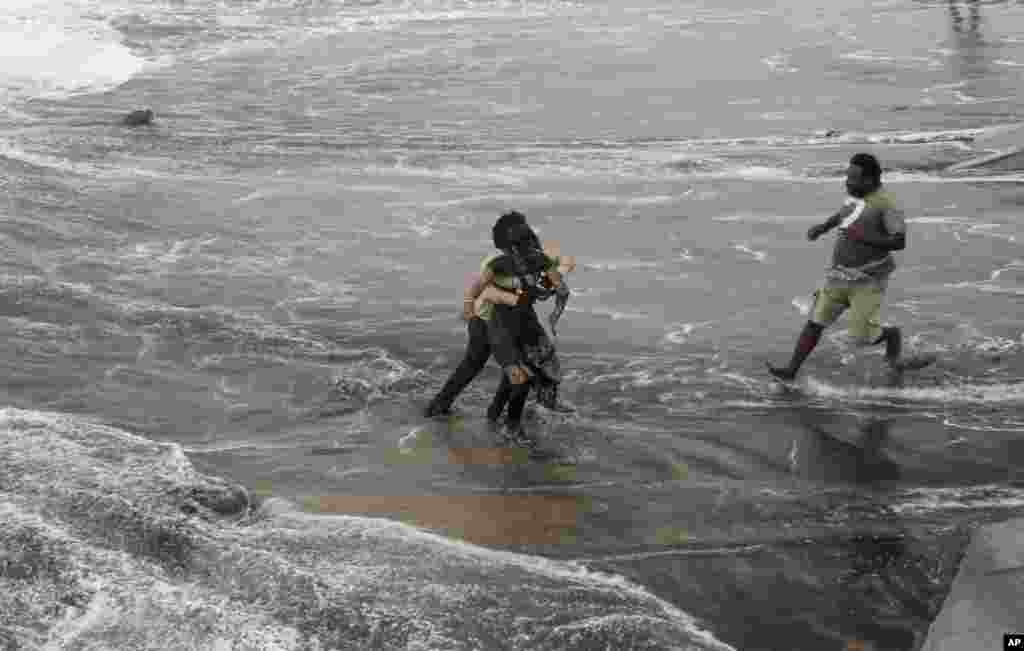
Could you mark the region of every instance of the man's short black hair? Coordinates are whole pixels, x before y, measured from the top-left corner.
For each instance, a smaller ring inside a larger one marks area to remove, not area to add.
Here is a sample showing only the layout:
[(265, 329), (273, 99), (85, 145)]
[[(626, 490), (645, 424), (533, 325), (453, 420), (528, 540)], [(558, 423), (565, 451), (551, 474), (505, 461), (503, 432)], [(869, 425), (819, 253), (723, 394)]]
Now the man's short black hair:
[(507, 235), (509, 228), (515, 225), (526, 225), (526, 216), (517, 211), (509, 211), (500, 216), (492, 228), (492, 237), (495, 248), (502, 250), (508, 249), (510, 244), (508, 240)]
[(881, 167), (876, 157), (871, 154), (865, 153), (857, 153), (850, 160), (850, 165), (855, 165), (861, 168), (866, 176), (877, 182), (881, 182), (881, 176), (882, 172)]

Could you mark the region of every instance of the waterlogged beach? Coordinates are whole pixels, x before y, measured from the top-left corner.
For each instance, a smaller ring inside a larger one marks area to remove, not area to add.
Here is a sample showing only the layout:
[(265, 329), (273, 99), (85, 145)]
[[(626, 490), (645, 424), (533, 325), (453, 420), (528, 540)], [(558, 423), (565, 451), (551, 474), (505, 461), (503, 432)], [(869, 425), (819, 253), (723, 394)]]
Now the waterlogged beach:
[[(1024, 337), (1021, 174), (1010, 171), (948, 176), (941, 169), (986, 151), (986, 140), (1019, 120), (1024, 7), (1011, 3), (959, 7), (912, 1), (764, 7), (746, 3), (350, 2), (5, 2), (0, 30), (9, 46), (0, 57), (0, 180), (8, 200), (0, 210), (0, 512), (0, 647), (90, 649), (916, 649), (941, 605), (971, 530), (1021, 513)], [(490, 224), (504, 210), (521, 209), (538, 232), (579, 259), (559, 336), (570, 416), (528, 408), (527, 427), (564, 453), (557, 463), (527, 463), (495, 444), (482, 416), (499, 376), (493, 363), (458, 400), (456, 418), (424, 425), (419, 412), (462, 356), (461, 287), (490, 248)], [(763, 362), (785, 363), (830, 253), (831, 237), (809, 244), (805, 230), (839, 208), (846, 161), (859, 150), (877, 154), (908, 217), (908, 248), (900, 253), (883, 317), (904, 327), (908, 349), (938, 352), (939, 362), (895, 388), (878, 383), (881, 351), (855, 354), (841, 326), (828, 331), (791, 392), (767, 381)], [(131, 130), (116, 124), (123, 113), (153, 107), (156, 123)]]

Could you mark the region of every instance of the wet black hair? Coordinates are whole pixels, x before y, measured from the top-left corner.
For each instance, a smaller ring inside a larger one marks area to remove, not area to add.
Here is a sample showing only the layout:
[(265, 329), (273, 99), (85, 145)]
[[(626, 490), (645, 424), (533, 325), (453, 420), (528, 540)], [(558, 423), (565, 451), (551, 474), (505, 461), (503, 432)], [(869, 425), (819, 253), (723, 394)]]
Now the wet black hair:
[(515, 247), (519, 249), (530, 248), (538, 249), (542, 248), (538, 237), (534, 231), (525, 223), (511, 225), (507, 230), (505, 234), (507, 248)]
[(500, 216), (492, 228), (492, 237), (495, 248), (502, 250), (509, 248), (510, 244), (508, 240), (508, 232), (511, 227), (521, 225), (526, 225), (526, 216), (517, 211), (509, 211)]
[(542, 272), (545, 268), (547, 259), (540, 241), (533, 229), (526, 224), (512, 224), (506, 233), (507, 252), (512, 253), (521, 267), (517, 274), (525, 273), (530, 274)]
[(881, 176), (882, 172), (881, 167), (876, 157), (867, 153), (858, 153), (851, 158), (849, 164), (858, 166), (862, 169), (865, 175), (877, 182), (881, 182)]

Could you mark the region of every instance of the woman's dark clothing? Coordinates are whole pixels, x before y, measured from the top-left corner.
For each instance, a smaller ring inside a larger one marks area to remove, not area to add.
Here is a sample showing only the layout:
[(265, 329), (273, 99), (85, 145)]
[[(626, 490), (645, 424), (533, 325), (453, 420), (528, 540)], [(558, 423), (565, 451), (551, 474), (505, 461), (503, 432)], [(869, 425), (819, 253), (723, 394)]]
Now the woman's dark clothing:
[[(521, 306), (495, 306), (495, 314), (488, 327), (491, 352), (503, 370), (501, 382), (488, 411), (488, 419), (497, 420), (507, 403), (509, 423), (519, 423), (531, 387), (536, 389), (538, 403), (553, 410), (557, 405), (558, 387), (561, 380), (561, 369), (555, 349), (539, 319), (532, 302)], [(527, 368), (531, 376), (527, 383), (520, 385), (513, 385), (506, 374), (508, 367), (522, 364)]]

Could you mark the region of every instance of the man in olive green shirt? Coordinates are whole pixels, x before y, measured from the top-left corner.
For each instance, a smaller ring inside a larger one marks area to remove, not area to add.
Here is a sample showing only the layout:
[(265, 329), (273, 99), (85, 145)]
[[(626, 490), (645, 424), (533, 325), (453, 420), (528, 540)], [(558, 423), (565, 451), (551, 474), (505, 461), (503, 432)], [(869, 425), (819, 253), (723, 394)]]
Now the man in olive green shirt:
[[(464, 358), (450, 376), (442, 388), (430, 402), (425, 411), (426, 417), (434, 417), (448, 414), (455, 399), (475, 378), (484, 367), (492, 354), (485, 320), (478, 314), (477, 307), (484, 297), (493, 311), (493, 304), (501, 302), (513, 304), (522, 299), (513, 292), (502, 291), (493, 285), (493, 275), (483, 264), (483, 272), (472, 281), (466, 290), (463, 305), (463, 318), (467, 324), (468, 342)], [(501, 215), (492, 228), (492, 237), (496, 249), (503, 249), (506, 245), (506, 233), (511, 226), (526, 223), (525, 215), (517, 211), (511, 211)]]
[[(496, 305), (527, 304), (533, 295), (527, 289), (521, 288), (516, 278), (509, 274), (498, 274), (493, 267), (503, 253), (496, 253), (486, 257), (481, 265), (481, 273), (467, 286), (463, 306), (463, 317), (466, 322), (469, 339), (464, 358), (425, 410), (425, 416), (430, 417), (448, 414), (455, 399), (484, 367), (492, 352), (491, 339), (486, 325), (493, 319)], [(521, 225), (526, 226), (525, 216), (515, 210), (500, 216), (492, 229), (495, 248), (501, 250), (509, 248), (509, 231)], [(510, 374), (519, 384), (526, 382), (529, 377), (527, 370), (516, 365), (503, 374), (502, 385), (487, 414), (496, 421), (508, 399)], [(546, 274), (553, 282), (560, 282), (561, 274), (575, 269), (575, 260), (570, 256), (559, 256), (556, 250), (549, 250), (554, 244), (544, 244), (547, 259), (545, 266)]]

